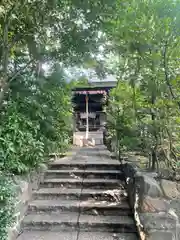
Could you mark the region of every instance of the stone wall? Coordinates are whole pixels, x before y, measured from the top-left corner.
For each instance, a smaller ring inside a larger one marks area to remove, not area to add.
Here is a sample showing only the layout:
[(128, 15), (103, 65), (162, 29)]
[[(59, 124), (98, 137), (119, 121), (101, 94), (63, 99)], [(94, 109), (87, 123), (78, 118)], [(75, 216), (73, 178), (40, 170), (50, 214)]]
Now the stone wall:
[(129, 198), (129, 202), (131, 206), (134, 211), (134, 216), (141, 240), (180, 240), (180, 191), (180, 185), (176, 182), (165, 180), (159, 179), (156, 173), (149, 172), (140, 170), (139, 168), (131, 163), (127, 162), (121, 165), (125, 176)]
[(44, 174), (46, 170), (47, 169), (45, 165), (43, 165), (38, 169), (25, 176), (13, 176), (13, 180), (17, 190), (17, 195), (15, 213), (15, 221), (12, 227), (9, 229), (8, 234), (8, 240), (15, 240), (20, 233), (21, 229), (21, 224), (24, 217), (27, 211), (29, 201), (32, 199), (32, 191), (38, 189), (40, 182), (42, 182), (44, 178)]

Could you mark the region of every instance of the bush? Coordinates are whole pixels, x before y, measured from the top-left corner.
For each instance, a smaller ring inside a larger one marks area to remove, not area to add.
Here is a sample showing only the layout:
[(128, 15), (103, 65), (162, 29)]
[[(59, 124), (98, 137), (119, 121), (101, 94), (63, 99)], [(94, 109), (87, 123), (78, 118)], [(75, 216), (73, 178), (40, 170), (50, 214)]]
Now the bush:
[(37, 131), (39, 127), (37, 125), (33, 126), (33, 123), (22, 114), (18, 112), (16, 107), (16, 103), (10, 102), (7, 107), (6, 112), (3, 118), (3, 123), (0, 130), (0, 159), (1, 169), (7, 171), (7, 170), (15, 174), (21, 174), (27, 172), (31, 168), (33, 168), (43, 161), (44, 153), (44, 143), (41, 141), (35, 138), (35, 135), (33, 135), (33, 132)]
[(1, 240), (7, 240), (8, 229), (12, 224), (14, 219), (15, 205), (15, 198), (16, 200), (15, 189), (13, 183), (8, 176), (4, 175), (1, 172), (0, 174), (0, 227), (0, 234)]
[(71, 90), (67, 83), (64, 80), (62, 75), (58, 71), (47, 77), (43, 77), (40, 82), (31, 76), (27, 76), (17, 79), (11, 83), (11, 91), (8, 96), (7, 101), (3, 108), (2, 114), (0, 118), (1, 122), (0, 131), (0, 169), (16, 174), (22, 174), (27, 172), (31, 169), (38, 167), (38, 165), (45, 161), (47, 155), (51, 152), (64, 152), (67, 148), (70, 142), (71, 126)]

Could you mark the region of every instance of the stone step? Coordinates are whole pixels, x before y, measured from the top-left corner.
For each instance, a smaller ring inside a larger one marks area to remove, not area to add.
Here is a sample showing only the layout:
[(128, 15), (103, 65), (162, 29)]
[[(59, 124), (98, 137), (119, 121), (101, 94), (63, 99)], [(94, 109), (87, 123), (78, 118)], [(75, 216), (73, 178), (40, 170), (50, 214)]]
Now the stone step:
[(103, 232), (99, 233), (101, 232), (89, 232), (91, 233), (85, 232), (80, 232), (78, 239), (79, 240), (138, 240), (138, 238), (136, 234), (134, 233), (115, 233)]
[(41, 183), (41, 187), (48, 187), (50, 188), (55, 187), (59, 187), (66, 188), (64, 187), (71, 188), (78, 188), (83, 186), (83, 188), (87, 188), (104, 189), (124, 189), (123, 184), (123, 182), (117, 179), (85, 179), (81, 178), (75, 179), (62, 179), (56, 178), (58, 179), (45, 179), (43, 183)]
[(132, 216), (132, 212), (128, 204), (127, 205), (127, 201), (122, 200), (117, 202), (113, 201), (109, 201), (103, 200), (100, 201), (95, 199), (89, 199), (87, 200), (81, 201), (80, 206), (80, 210), (82, 215), (86, 214), (87, 215), (91, 215), (96, 216), (101, 215), (106, 216), (104, 215), (114, 216), (118, 215), (119, 216)]
[(35, 200), (30, 203), (28, 211), (29, 213), (33, 212), (42, 213), (54, 213), (66, 211), (70, 211), (86, 213), (95, 215), (104, 213), (104, 211), (108, 214), (109, 211), (111, 216), (114, 212), (114, 214), (123, 215), (130, 215), (131, 213), (129, 206), (125, 201), (118, 203), (120, 202), (99, 201), (93, 199), (93, 200), (82, 201), (78, 200), (60, 200), (62, 201), (56, 200)]
[(113, 199), (117, 199), (117, 197), (120, 197), (122, 199), (124, 196), (126, 199), (127, 195), (126, 190), (124, 189), (114, 189), (110, 190), (100, 189), (93, 189), (83, 188), (82, 191), (81, 196), (81, 200), (84, 200), (84, 198), (89, 200), (89, 199), (93, 198), (97, 198), (98, 199), (102, 197), (103, 198), (107, 196), (108, 196), (112, 199), (113, 197)]
[(76, 189), (70, 188), (71, 189), (65, 188), (41, 188), (38, 190), (33, 192), (33, 199), (36, 200), (51, 200), (55, 199), (62, 200), (78, 200), (80, 198), (81, 192), (81, 188), (74, 188)]
[(40, 184), (40, 189), (33, 192), (33, 200), (29, 205), (28, 211), (23, 222), (23, 229), (24, 233), (17, 240), (50, 240), (48, 239), (58, 240), (137, 240), (136, 233), (136, 227), (132, 216), (132, 212), (127, 202), (127, 194), (124, 188), (124, 181), (122, 172), (120, 170), (120, 163), (116, 160), (111, 160), (103, 145), (96, 148), (82, 148), (78, 150), (76, 155), (55, 160), (49, 164), (49, 168), (46, 173), (44, 181)]
[(96, 231), (101, 232), (109, 232), (136, 233), (136, 228), (134, 222), (131, 217), (127, 216), (98, 216), (82, 215), (79, 217), (73, 213), (65, 214), (59, 214), (55, 213), (57, 214), (52, 214), (48, 215), (44, 214), (30, 214), (24, 218), (24, 230), (39, 231), (71, 231), (80, 229), (81, 232), (92, 232)]
[[(24, 233), (19, 236), (17, 240), (52, 240), (50, 239), (57, 240), (77, 240), (78, 231), (62, 232), (58, 232), (40, 231), (25, 231)], [(129, 240), (128, 238), (127, 240)]]
[(93, 179), (94, 178), (112, 179), (122, 179), (123, 181), (123, 175), (121, 171), (119, 170), (83, 170), (81, 169), (67, 170), (63, 169), (65, 170), (48, 170), (45, 175), (45, 178), (80, 178), (78, 177), (83, 178), (81, 177)]
[[(119, 170), (120, 168), (120, 164), (118, 161), (109, 159), (107, 160), (103, 159), (103, 160), (89, 160), (88, 161), (83, 159), (78, 161), (79, 160), (73, 159), (75, 160), (69, 161), (57, 160), (49, 164), (49, 169), (52, 170), (75, 170), (79, 169), (83, 170), (87, 169), (92, 170)], [(94, 158), (92, 157), (92, 159), (96, 159)]]
[(78, 226), (77, 222), (79, 214), (78, 212), (73, 213), (69, 212), (70, 213), (56, 213), (46, 214), (32, 213), (25, 216), (23, 223), (23, 228), (24, 230), (37, 231), (56, 231), (69, 232), (76, 231)]
[(86, 232), (82, 232), (78, 233), (78, 231), (72, 232), (55, 232), (43, 231), (45, 232), (39, 231), (26, 231), (20, 236), (19, 236), (17, 240), (51, 240), (49, 239), (58, 240), (77, 240), (77, 236), (78, 236), (78, 240), (138, 240), (138, 237), (133, 233), (113, 233), (103, 232), (105, 233), (93, 232), (88, 233)]
[(90, 189), (86, 188), (84, 189), (78, 188), (74, 189), (70, 188), (71, 189), (65, 188), (42, 188), (38, 190), (33, 192), (33, 199), (36, 200), (51, 200), (56, 199), (61, 200), (65, 199), (68, 200), (77, 200), (79, 199), (84, 200), (88, 199), (89, 200), (93, 199), (102, 200), (117, 201), (118, 199), (122, 201), (122, 199), (126, 201), (127, 195), (126, 191), (122, 189), (118, 190), (114, 190), (94, 189)]
[(116, 216), (96, 216), (84, 215), (80, 215), (79, 222), (79, 226), (81, 230), (82, 233), (82, 231), (87, 232), (95, 231), (102, 232), (111, 232), (136, 233), (137, 230), (136, 229), (134, 222), (131, 217), (127, 216), (120, 216), (122, 215)]

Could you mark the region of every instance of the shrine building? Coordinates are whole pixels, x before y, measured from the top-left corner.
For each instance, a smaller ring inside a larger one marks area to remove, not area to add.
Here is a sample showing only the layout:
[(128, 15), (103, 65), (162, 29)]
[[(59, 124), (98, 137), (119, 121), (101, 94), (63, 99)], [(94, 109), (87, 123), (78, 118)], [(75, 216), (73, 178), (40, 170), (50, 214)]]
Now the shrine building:
[(112, 82), (107, 85), (107, 83), (99, 82), (101, 83), (94, 83), (90, 86), (82, 87), (78, 87), (73, 90), (73, 98), (72, 98), (74, 114), (74, 141), (73, 139), (75, 145), (83, 145), (83, 140), (93, 141), (95, 145), (99, 144), (103, 144), (103, 130), (106, 124), (106, 108), (108, 101), (109, 91), (114, 87), (116, 83)]

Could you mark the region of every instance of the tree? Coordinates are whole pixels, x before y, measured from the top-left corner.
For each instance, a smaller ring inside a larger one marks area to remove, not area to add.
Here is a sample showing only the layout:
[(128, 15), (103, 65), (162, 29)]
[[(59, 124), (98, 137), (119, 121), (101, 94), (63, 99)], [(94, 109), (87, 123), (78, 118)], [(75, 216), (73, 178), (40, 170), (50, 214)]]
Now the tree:
[(111, 1), (105, 5), (103, 0), (97, 0), (95, 1), (89, 0), (85, 2), (79, 1), (56, 0), (50, 1), (49, 0), (19, 1), (9, 1), (5, 0), (1, 2), (0, 9), (1, 14), (0, 17), (0, 40), (0, 86), (1, 88), (0, 103), (2, 100), (9, 87), (9, 83), (27, 68), (31, 71), (33, 69), (40, 73), (42, 64), (44, 62), (51, 62), (56, 60), (68, 65), (79, 64), (88, 59), (92, 52), (98, 50), (98, 32), (100, 28), (102, 16), (106, 10), (110, 10), (109, 6), (113, 5)]
[[(179, 159), (179, 147), (177, 146), (179, 135), (178, 118), (179, 120), (179, 99), (178, 95), (179, 89), (179, 82), (178, 59), (180, 46), (179, 45), (179, 22), (180, 20), (178, 10), (180, 7), (180, 1), (174, 1), (139, 1), (134, 0), (125, 2), (117, 1), (116, 10), (113, 16), (107, 17), (104, 27), (107, 39), (111, 43), (106, 47), (111, 49), (112, 53), (119, 59), (116, 69), (119, 80), (116, 90), (119, 96), (124, 96), (124, 90), (118, 87), (126, 82), (132, 90), (132, 94), (126, 94), (126, 104), (119, 99), (115, 104), (122, 108), (130, 101), (132, 104), (134, 122), (129, 125), (133, 128), (134, 123), (136, 123), (137, 135), (143, 137), (143, 150), (149, 155), (151, 168), (159, 167), (162, 158), (165, 165), (173, 169), (177, 166)], [(130, 109), (126, 116), (131, 117), (130, 113)]]

